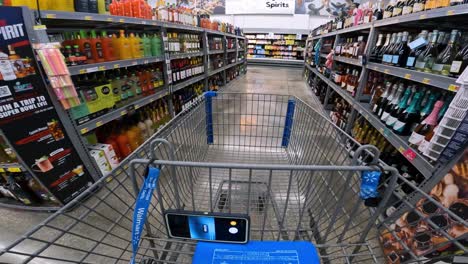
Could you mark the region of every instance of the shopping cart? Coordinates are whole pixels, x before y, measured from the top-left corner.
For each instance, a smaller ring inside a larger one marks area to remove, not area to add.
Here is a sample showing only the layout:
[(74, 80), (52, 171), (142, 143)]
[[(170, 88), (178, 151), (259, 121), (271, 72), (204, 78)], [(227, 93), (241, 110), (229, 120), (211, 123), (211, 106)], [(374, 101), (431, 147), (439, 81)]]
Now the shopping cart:
[[(151, 200), (142, 237), (136, 255), (136, 263), (190, 263), (197, 246), (197, 241), (169, 238), (163, 216), (166, 209), (249, 214), (251, 224), (250, 240), (295, 241), (301, 240), (312, 242), (316, 247), (322, 263), (396, 263), (422, 260), (423, 256), (447, 247), (458, 247), (458, 251), (450, 255), (466, 253), (463, 237), (454, 237), (421, 213), (419, 220), (446, 239), (439, 244), (425, 244), (424, 254), (416, 250), (422, 245), (408, 243), (408, 239), (395, 233), (405, 226), (395, 227), (394, 220), (401, 216), (417, 210), (418, 204), (410, 202), (419, 196), (430, 201), (458, 224), (466, 226), (464, 219), (444, 208), (435, 200), (398, 174), (397, 170), (380, 162), (378, 150), (371, 146), (361, 146), (321, 114), (302, 101), (291, 96), (276, 95), (221, 93), (216, 95), (208, 93), (179, 114), (109, 175), (95, 183), (92, 187), (1, 252), (0, 261), (15, 262), (44, 261), (36, 263), (128, 263), (132, 256), (132, 224), (136, 198), (145, 179), (145, 170), (149, 163), (161, 169), (157, 187)], [(381, 200), (368, 207), (360, 197), (361, 172), (382, 170), (383, 174), (377, 189)], [(410, 197), (395, 198), (394, 191), (398, 181), (402, 181), (416, 189)], [(394, 257), (388, 250), (388, 243), (399, 246), (407, 258)], [(398, 209), (387, 216), (384, 209), (393, 204), (398, 204)]]

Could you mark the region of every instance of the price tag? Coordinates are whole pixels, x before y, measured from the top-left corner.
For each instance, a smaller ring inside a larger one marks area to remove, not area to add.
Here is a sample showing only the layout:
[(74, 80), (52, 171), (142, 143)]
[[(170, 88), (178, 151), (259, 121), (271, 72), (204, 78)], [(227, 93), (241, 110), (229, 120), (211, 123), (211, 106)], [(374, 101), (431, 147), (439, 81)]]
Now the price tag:
[(47, 29), (46, 25), (36, 25), (32, 28), (35, 30), (46, 30)]
[(127, 110), (122, 110), (120, 113), (121, 117), (122, 116), (127, 114)]
[(428, 16), (425, 14), (423, 14), (419, 16), (419, 19), (424, 19)]
[(133, 66), (138, 64), (138, 62), (136, 61), (134, 61), (130, 64)]
[(88, 21), (93, 19), (93, 17), (88, 15), (84, 17), (84, 20), (88, 20)]
[(126, 20), (122, 18), (120, 19), (119, 20), (120, 23), (124, 23), (125, 21)]
[(134, 107), (135, 110), (139, 108), (140, 106), (141, 105), (135, 104)]
[(113, 68), (115, 69), (120, 67), (120, 65), (118, 64), (114, 64)]
[(141, 24), (146, 25), (148, 23), (145, 21), (141, 21)]
[(85, 134), (90, 130), (88, 128), (84, 128), (80, 130), (81, 134)]
[(87, 70), (85, 69), (80, 69), (79, 72), (79, 74), (83, 74), (87, 73)]
[(98, 67), (99, 71), (103, 71), (106, 70), (106, 66), (100, 66)]
[(398, 150), (400, 153), (404, 153), (405, 149), (404, 147), (400, 146), (398, 149)]
[(0, 168), (0, 172), (4, 172), (6, 171), (2, 168)]
[(154, 100), (156, 99), (152, 98), (150, 99), (150, 103), (154, 102)]
[(99, 127), (103, 125), (103, 122), (102, 121), (98, 121), (97, 123), (96, 121), (96, 127)]
[(447, 12), (447, 16), (450, 16), (455, 14), (455, 11), (453, 10), (448, 10)]
[(455, 92), (459, 90), (459, 86), (458, 86), (454, 84), (450, 84), (448, 88), (449, 91), (454, 91)]
[(416, 153), (410, 148), (409, 148), (403, 152), (403, 154), (409, 161), (413, 161), (416, 157)]
[(143, 60), (145, 61), (142, 63), (147, 64), (149, 63), (149, 60)]
[(21, 172), (21, 169), (17, 167), (10, 167), (12, 168), (7, 168), (7, 171), (12, 172)]
[(54, 14), (46, 14), (46, 18), (51, 19), (57, 18), (56, 17), (56, 15)]
[(426, 78), (425, 77), (422, 81), (422, 83), (427, 84), (431, 83), (430, 82), (430, 79)]
[(109, 17), (106, 19), (106, 21), (111, 22), (113, 21), (113, 18)]
[(404, 77), (406, 79), (410, 79), (411, 78), (411, 74), (405, 74)]
[(386, 74), (387, 74), (391, 71), (389, 69), (385, 69), (384, 72)]
[(86, 72), (89, 73), (95, 72), (99, 70), (99, 68), (97, 67), (91, 67), (87, 69)]

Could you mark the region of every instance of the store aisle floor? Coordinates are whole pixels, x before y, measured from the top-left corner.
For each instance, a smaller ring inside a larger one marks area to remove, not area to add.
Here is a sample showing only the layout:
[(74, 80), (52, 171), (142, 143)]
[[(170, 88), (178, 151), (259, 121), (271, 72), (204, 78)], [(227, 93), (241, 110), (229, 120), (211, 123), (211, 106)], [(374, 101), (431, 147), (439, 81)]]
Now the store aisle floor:
[[(312, 106), (315, 109), (321, 109), (320, 104), (302, 79), (302, 69), (298, 68), (267, 67), (255, 66), (249, 66), (247, 74), (240, 77), (229, 84), (221, 91), (230, 92), (273, 94), (287, 94), (296, 96)], [(51, 214), (50, 213), (38, 212), (24, 212), (15, 210), (0, 208), (0, 228), (1, 232), (0, 245), (0, 249), (8, 245), (27, 231), (38, 224)], [(19, 259), (9, 259), (5, 260), (0, 257), (0, 263), (14, 263), (19, 262)], [(37, 264), (42, 262), (33, 262)], [(28, 249), (22, 249), (28, 251)]]

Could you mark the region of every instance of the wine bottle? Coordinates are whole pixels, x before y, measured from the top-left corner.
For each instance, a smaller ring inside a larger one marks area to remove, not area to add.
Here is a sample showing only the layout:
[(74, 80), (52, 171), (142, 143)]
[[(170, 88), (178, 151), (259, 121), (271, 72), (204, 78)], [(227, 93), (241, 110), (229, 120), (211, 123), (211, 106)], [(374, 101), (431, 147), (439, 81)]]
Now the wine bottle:
[(435, 103), (434, 108), (430, 114), (415, 128), (410, 137), (408, 141), (409, 142), (411, 147), (416, 148), (421, 145), (426, 135), (432, 131), (435, 127), (437, 125), (437, 121), (438, 115), (444, 103), (441, 99)]
[(398, 16), (402, 14), (402, 12), (405, 2), (405, 0), (397, 0), (397, 2), (394, 7), (393, 9), (392, 16), (393, 17)]
[(433, 30), (432, 35), (429, 45), (425, 48), (425, 50), (420, 53), (416, 60), (415, 67), (417, 71), (431, 72), (432, 67), (436, 57), (438, 56), (437, 52), (437, 48), (436, 44), (438, 36), (438, 30)]
[(387, 34), (386, 37), (385, 43), (384, 44), (379, 50), (377, 54), (377, 58), (375, 59), (379, 62), (382, 62), (383, 60), (383, 55), (385, 51), (385, 49), (387, 49), (390, 43), (391, 38), (391, 34)]
[(403, 32), (401, 41), (397, 47), (396, 47), (394, 53), (393, 51), (392, 63), (394, 66), (403, 67), (406, 65), (407, 59), (409, 52), (409, 48), (407, 44), (408, 42), (408, 37), (409, 33), (405, 31), (406, 32)]
[(377, 3), (376, 8), (373, 12), (373, 14), (372, 21), (381, 20), (383, 17), (383, 4), (382, 0), (379, 0)]
[(404, 33), (400, 32), (397, 34), (397, 38), (393, 46), (389, 52), (388, 53), (388, 58), (389, 62), (386, 64), (393, 65), (394, 65), (393, 60), (395, 53), (397, 53), (397, 50), (402, 41), (402, 38), (403, 34)]
[(411, 14), (413, 11), (413, 7), (416, 1), (414, 0), (406, 0), (402, 11), (402, 15), (404, 15)]
[(437, 74), (448, 75), (449, 75), (452, 63), (453, 59), (454, 61), (454, 56), (457, 54), (458, 48), (457, 38), (459, 34), (459, 30), (452, 30), (449, 42), (445, 49), (440, 53), (436, 59), (432, 68), (432, 71)]
[(419, 39), (422, 43), (420, 46), (416, 47), (409, 52), (408, 57), (406, 61), (406, 66), (404, 67), (412, 69), (415, 67), (416, 59), (419, 55), (424, 49), (428, 34), (428, 32), (427, 30), (423, 30), (418, 36), (418, 38), (414, 41), (416, 41)]
[(348, 68), (347, 67), (346, 72), (344, 76), (342, 76), (341, 81), (341, 87), (342, 89), (346, 89), (348, 78), (350, 78), (350, 69)]
[(421, 94), (422, 93), (418, 92), (413, 96), (413, 98), (409, 107), (399, 115), (393, 127), (393, 129), (396, 134), (403, 135), (408, 135), (410, 131), (410, 129), (414, 122), (418, 119), (417, 106), (419, 103), (421, 98)]
[(384, 123), (386, 123), (388, 119), (391, 114), (393, 109), (397, 107), (400, 100), (402, 96), (404, 88), (404, 84), (402, 83), (400, 83), (397, 89), (394, 89), (394, 93), (391, 93), (393, 94), (389, 96), (388, 101), (389, 102), (386, 106), (381, 117), (381, 121)]
[(382, 55), (383, 53), (382, 59), (382, 63), (385, 64), (390, 64), (392, 59), (392, 55), (390, 53), (392, 50), (395, 43), (397, 39), (397, 33), (393, 33), (391, 36), (391, 39), (389, 45), (383, 50)]
[(392, 17), (394, 7), (395, 3), (395, 0), (391, 0), (385, 9), (383, 15), (383, 19), (389, 18)]
[(383, 86), (379, 83), (380, 84), (376, 84), (376, 86), (372, 94), (370, 106), (370, 110), (371, 108), (374, 113), (374, 107), (377, 107), (378, 100), (380, 99), (384, 91)]
[(424, 11), (425, 5), (426, 0), (415, 0), (415, 3), (414, 3), (412, 12), (414, 13)]
[(437, 93), (431, 92), (428, 97), (427, 101), (425, 102), (421, 102), (420, 106), (421, 110), (419, 114), (420, 114), (416, 125), (420, 123), (429, 115), (433, 108), (435, 103), (437, 100), (439, 96), (439, 94)]
[(407, 108), (408, 102), (412, 92), (412, 90), (409, 86), (405, 91), (402, 98), (398, 100), (400, 102), (396, 104), (391, 111), (390, 115), (387, 119), (386, 124), (386, 126), (392, 128), (397, 120), (398, 116)]
[(369, 61), (370, 60), (372, 62), (377, 62), (378, 60), (377, 61), (378, 54), (380, 50), (383, 46), (383, 39), (384, 35), (379, 33), (377, 42), (376, 44), (372, 49), (370, 53)]
[(378, 115), (380, 118), (380, 113), (381, 113), (383, 109), (381, 108), (384, 107), (386, 105), (387, 97), (390, 95), (392, 87), (392, 84), (389, 80), (385, 85), (385, 90), (381, 97), (377, 100), (377, 102), (374, 106), (372, 110), (374, 114)]
[[(452, 77), (457, 77), (463, 72), (466, 67), (468, 63), (468, 44), (466, 44), (456, 53), (451, 64), (450, 69), (449, 75)], [(468, 43), (468, 39), (464, 37), (464, 39), (459, 42), (461, 43)]]

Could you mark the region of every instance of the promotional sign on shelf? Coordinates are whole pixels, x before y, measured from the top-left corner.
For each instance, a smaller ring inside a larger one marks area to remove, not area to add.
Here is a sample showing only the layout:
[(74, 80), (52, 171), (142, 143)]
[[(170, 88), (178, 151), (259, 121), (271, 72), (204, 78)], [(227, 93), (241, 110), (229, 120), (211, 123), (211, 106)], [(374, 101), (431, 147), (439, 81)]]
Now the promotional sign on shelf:
[(55, 195), (61, 202), (66, 203), (70, 201), (93, 183), (92, 177), (83, 165), (81, 160), (67, 136), (52, 103), (38, 69), (34, 54), (30, 44), (22, 14), (22, 9), (18, 7), (0, 7), (0, 128), (24, 162), (34, 173), (37, 179)]
[(226, 0), (225, 4), (226, 6), (226, 14), (290, 14), (294, 14), (295, 10), (295, 0), (259, 0), (255, 1), (247, 0)]

